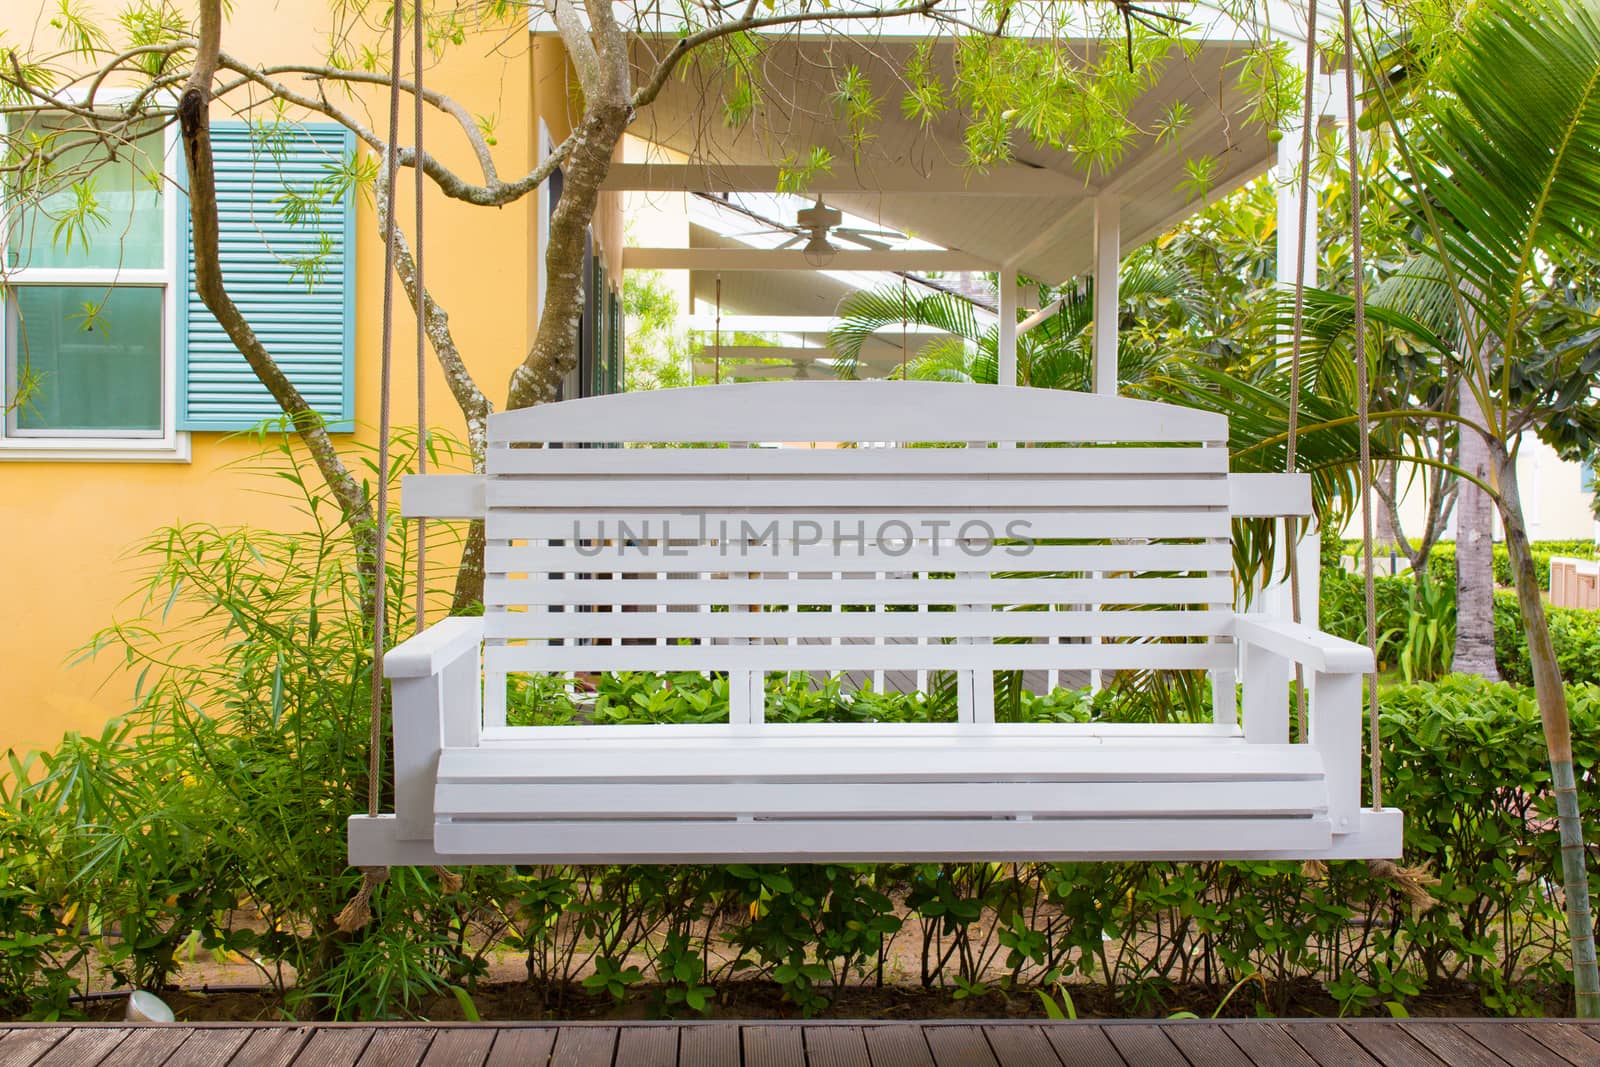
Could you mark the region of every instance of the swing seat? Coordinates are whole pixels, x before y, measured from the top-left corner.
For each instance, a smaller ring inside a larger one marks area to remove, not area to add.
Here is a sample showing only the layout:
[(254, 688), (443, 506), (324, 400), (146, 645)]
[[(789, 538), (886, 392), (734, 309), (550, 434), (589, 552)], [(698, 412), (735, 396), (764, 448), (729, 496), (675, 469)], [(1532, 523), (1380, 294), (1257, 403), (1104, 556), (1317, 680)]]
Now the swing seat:
[[(1311, 513), (1306, 475), (1229, 475), (1225, 417), (1121, 397), (952, 383), (797, 382), (692, 388), (576, 400), (490, 416), (487, 475), (408, 477), (401, 505), (407, 518), (483, 518), (487, 528), (485, 616), (442, 620), (385, 655), (393, 698), (395, 813), (349, 820), (353, 865), (872, 861), (1399, 858), (1402, 814), (1362, 809), (1362, 677), (1374, 667), (1367, 648), (1278, 618), (1234, 611), (1231, 519)], [(526, 726), (520, 678), (602, 671), (699, 672), (727, 683), (727, 721), (687, 724)], [(996, 722), (995, 672), (1014, 672), (1043, 689), (1070, 672), (1203, 672), (1211, 676), (1212, 720), (1180, 723)], [(952, 679), (956, 695), (951, 722), (766, 722), (766, 677), (796, 671), (906, 688)], [(1290, 743), (1292, 665), (1302, 665), (1309, 688), (1309, 737)]]

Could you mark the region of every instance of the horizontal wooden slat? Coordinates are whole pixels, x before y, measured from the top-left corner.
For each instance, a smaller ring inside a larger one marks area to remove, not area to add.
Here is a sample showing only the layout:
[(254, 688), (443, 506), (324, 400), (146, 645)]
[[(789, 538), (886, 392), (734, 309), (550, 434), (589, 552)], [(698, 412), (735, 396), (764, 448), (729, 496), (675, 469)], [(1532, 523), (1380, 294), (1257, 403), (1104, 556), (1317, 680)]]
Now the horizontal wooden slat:
[(485, 566), (488, 573), (619, 573), (623, 574), (751, 572), (949, 572), (1232, 571), (1232, 547), (1221, 543), (1173, 544), (1025, 545), (983, 544), (965, 547), (949, 543), (864, 542), (851, 540), (813, 545), (787, 542), (684, 546), (632, 540), (619, 528), (616, 540), (601, 544), (493, 544), (486, 547)]
[[(1230, 518), (1225, 509), (1075, 509), (1071, 507), (1002, 509), (933, 507), (898, 511), (876, 508), (851, 511), (843, 508), (782, 510), (594, 509), (496, 509), (486, 517), (486, 536), (493, 540), (605, 539), (616, 536), (621, 523), (641, 537), (694, 541), (746, 539), (815, 540), (817, 527), (829, 538), (905, 536), (905, 523), (914, 538), (980, 539), (1120, 539), (1124, 538), (1223, 539), (1231, 536)], [(766, 532), (776, 523), (776, 535)]]
[[(1324, 777), (1322, 752), (1308, 745), (1246, 744), (1241, 738), (1204, 746), (1200, 759), (1192, 740), (1154, 733), (1149, 739), (1124, 736), (1111, 738), (1041, 726), (1025, 732), (1003, 732), (967, 727), (952, 733), (930, 728), (862, 724), (825, 731), (713, 727), (694, 737), (662, 731), (660, 738), (607, 740), (588, 732), (563, 741), (560, 728), (528, 731), (528, 740), (487, 742), (476, 748), (444, 748), (439, 757), (438, 781), (512, 781), (667, 782), (793, 779), (803, 781), (1011, 781), (1187, 783)], [(853, 731), (847, 743), (836, 736), (843, 728)]]
[(1239, 726), (1210, 723), (1123, 723), (1098, 721), (1079, 723), (987, 723), (980, 725), (951, 722), (881, 723), (844, 722), (680, 723), (484, 727), (480, 736), (486, 746), (507, 745), (538, 749), (597, 743), (609, 745), (661, 744), (712, 745), (739, 738), (741, 744), (774, 745), (840, 745), (861, 743), (880, 748), (903, 744), (943, 743), (980, 737), (983, 743), (1054, 744), (1074, 746), (1130, 743), (1153, 749), (1180, 743), (1190, 752), (1210, 752), (1210, 746), (1234, 746), (1243, 735)]
[(1236, 517), (1273, 517), (1304, 516), (1313, 515), (1311, 478), (1309, 474), (1287, 473), (1240, 473), (1229, 475), (1229, 510)]
[(762, 644), (597, 646), (593, 645), (488, 645), (485, 650), (485, 665), (490, 674), (584, 670), (611, 671), (759, 670), (763, 671), (1056, 669), (1065, 670), (1107, 669), (1219, 670), (1234, 666), (1232, 645), (1201, 643), (1072, 644), (908, 644)]
[(844, 580), (729, 577), (717, 579), (593, 578), (572, 579), (492, 578), (485, 581), (485, 603), (490, 606), (555, 604), (576, 605), (939, 605), (962, 604), (1224, 604), (1233, 599), (1232, 581), (1227, 578), (986, 578), (921, 579), (865, 578)]
[(1189, 816), (1256, 814), (1260, 816), (1310, 815), (1326, 808), (1326, 789), (1317, 778), (1273, 781), (1188, 783), (1180, 790), (1155, 790), (1143, 782), (1056, 783), (1038, 782), (874, 783), (852, 782), (816, 784), (757, 782), (617, 785), (442, 781), (436, 790), (435, 813), (443, 818), (699, 818), (744, 814), (759, 817), (973, 817), (987, 813), (1006, 815), (1025, 813), (1043, 817), (1135, 817), (1167, 814)]
[(728, 612), (666, 611), (581, 613), (534, 610), (523, 612), (491, 611), (483, 617), (484, 632), (491, 640), (560, 637), (576, 639), (613, 638), (784, 638), (802, 630), (808, 638), (944, 638), (1043, 637), (1074, 638), (1096, 636), (1109, 638), (1222, 637), (1232, 632), (1232, 612), (1204, 610), (1067, 611), (805, 612), (798, 621), (787, 612)]
[(483, 475), (460, 474), (405, 475), (402, 480), (401, 507), (402, 517), (410, 519), (462, 519), (483, 518), (487, 509), (486, 479)]
[(490, 442), (747, 442), (780, 441), (791, 442), (926, 441), (931, 434), (945, 441), (1092, 442), (1164, 443), (1186, 442), (1226, 444), (1228, 424), (1223, 416), (1194, 409), (1126, 398), (1047, 389), (1003, 389), (977, 384), (909, 381), (755, 383), (652, 391), (582, 399), (497, 413), (489, 418)]
[(967, 507), (991, 509), (1053, 505), (1092, 508), (1192, 509), (1229, 507), (1228, 481), (1222, 476), (1191, 476), (1183, 478), (1136, 479), (1101, 476), (1056, 477), (948, 476), (913, 477), (840, 475), (803, 477), (730, 476), (721, 478), (663, 477), (570, 478), (525, 476), (488, 478), (489, 507), (592, 508), (676, 508), (686, 510), (744, 508), (933, 508)]
[[(348, 820), (349, 860), (355, 866), (466, 863), (491, 865), (519, 862), (625, 861), (649, 856), (661, 862), (692, 862), (690, 858), (662, 852), (662, 831), (673, 824), (642, 826), (640, 837), (654, 838), (654, 853), (510, 853), (485, 823), (458, 824), (478, 828), (463, 836), (485, 847), (481, 852), (460, 852), (461, 840), (451, 840), (452, 853), (441, 853), (433, 841), (403, 840), (395, 815), (355, 816)], [(1282, 848), (1258, 847), (1266, 833), (1282, 842), (1282, 821), (1249, 819), (1207, 820), (1204, 828), (1198, 820), (1173, 820), (1190, 836), (1203, 829), (1218, 836), (1228, 858), (1257, 860), (1394, 858), (1400, 854), (1403, 818), (1396, 809), (1379, 812), (1363, 811), (1359, 828), (1352, 833), (1332, 835), (1326, 847), (1311, 850), (1294, 834)], [(919, 858), (956, 860), (974, 858), (1075, 860), (1105, 860), (1106, 850), (1076, 831), (1056, 829), (1083, 825), (1057, 820), (993, 820), (978, 822), (979, 833), (1001, 827), (1006, 833), (1031, 834), (1030, 827), (1044, 827), (1051, 850), (1031, 856), (975, 854), (967, 834), (950, 834), (951, 826), (968, 830), (968, 822), (922, 820), (917, 839), (931, 848)], [(768, 861), (835, 862), (884, 860), (886, 851), (906, 843), (906, 820), (871, 820), (866, 839), (852, 838), (861, 853), (766, 853)], [(795, 829), (792, 823), (768, 821), (738, 823), (723, 847), (738, 847), (751, 837), (771, 841), (773, 833), (823, 836), (828, 830), (851, 825), (851, 820), (825, 820), (815, 829)], [(1127, 850), (1144, 844), (1133, 835), (1157, 820), (1104, 820), (1114, 834), (1108, 848)], [(1117, 858), (1214, 858), (1200, 854), (1121, 852)], [(568, 822), (572, 835), (561, 840), (583, 842), (596, 825)], [(1009, 841), (988, 840), (990, 847), (1039, 842), (1035, 836)], [(456, 823), (436, 826), (436, 833), (449, 839)], [(1069, 842), (1082, 848), (1083, 852), (1062, 851)], [(951, 851), (937, 852), (940, 839), (947, 841)], [(1261, 822), (1278, 823), (1259, 836)], [(749, 860), (736, 851), (726, 855), (733, 860)], [(1311, 820), (1322, 825), (1308, 834), (1328, 828), (1325, 820)], [(613, 847), (621, 842), (608, 836), (606, 844)], [(1197, 848), (1206, 842), (1191, 843), (1188, 847)], [(799, 845), (794, 836), (787, 843)]]
[(696, 862), (865, 862), (999, 860), (1014, 862), (1245, 858), (1261, 854), (1307, 856), (1329, 851), (1333, 839), (1327, 820), (1311, 818), (1162, 819), (782, 820), (718, 821), (467, 821), (438, 823), (435, 832), (435, 850), (442, 855), (495, 856), (506, 862)]
[(488, 450), (488, 469), (492, 475), (621, 476), (672, 475), (957, 475), (1120, 474), (1134, 476), (1227, 473), (1227, 450), (1186, 447), (1081, 447), (1057, 448), (864, 448), (842, 449), (780, 448), (639, 448), (587, 450), (500, 447)]

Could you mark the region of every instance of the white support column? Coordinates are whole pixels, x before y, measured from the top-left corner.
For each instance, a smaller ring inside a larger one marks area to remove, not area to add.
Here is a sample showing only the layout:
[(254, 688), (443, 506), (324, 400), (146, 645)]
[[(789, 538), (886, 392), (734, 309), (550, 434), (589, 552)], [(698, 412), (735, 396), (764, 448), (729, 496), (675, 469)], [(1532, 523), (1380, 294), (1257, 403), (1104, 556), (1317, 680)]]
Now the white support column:
[(1305, 285), (1316, 286), (1318, 276), (1316, 251), (1318, 246), (1317, 187), (1314, 179), (1304, 205), (1299, 194), (1299, 170), (1303, 130), (1286, 130), (1278, 145), (1275, 180), (1277, 188), (1277, 280), (1282, 288), (1291, 291), (1296, 279), (1296, 260), (1301, 221), (1303, 216), (1306, 236)]
[(1017, 273), (1014, 266), (1004, 266), (999, 270), (998, 354), (997, 383), (1003, 385), (1016, 385), (1018, 381), (1017, 354), (1017, 316), (1018, 300)]
[(1120, 200), (1115, 194), (1102, 194), (1095, 199), (1095, 258), (1093, 314), (1093, 383), (1095, 392), (1104, 395), (1116, 395), (1118, 386), (1118, 318), (1119, 302), (1118, 279), (1120, 260)]

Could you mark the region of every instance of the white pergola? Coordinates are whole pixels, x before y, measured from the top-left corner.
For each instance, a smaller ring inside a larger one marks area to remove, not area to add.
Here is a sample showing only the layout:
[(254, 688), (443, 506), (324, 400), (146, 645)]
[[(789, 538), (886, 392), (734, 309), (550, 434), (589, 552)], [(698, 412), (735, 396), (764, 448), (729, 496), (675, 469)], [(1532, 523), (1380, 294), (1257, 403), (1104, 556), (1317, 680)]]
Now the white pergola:
[[(853, 250), (843, 241), (826, 271), (998, 272), (1000, 382), (1016, 383), (1016, 338), (1049, 318), (1054, 306), (1023, 316), (1018, 274), (1055, 284), (1091, 272), (1095, 280), (1094, 387), (1100, 394), (1117, 391), (1117, 269), (1124, 251), (1153, 239), (1277, 164), (1279, 175), (1279, 233), (1295, 233), (1302, 210), (1294, 181), (1300, 153), (1300, 131), (1290, 130), (1274, 145), (1263, 128), (1243, 122), (1250, 102), (1239, 81), (1240, 58), (1262, 27), (1243, 28), (1209, 4), (1195, 4), (1190, 13), (1197, 42), (1172, 50), (1147, 91), (1131, 106), (1131, 121), (1140, 131), (1107, 173), (1085, 173), (1069, 151), (1042, 149), (1017, 137), (1013, 162), (979, 174), (964, 168), (961, 120), (948, 114), (926, 125), (904, 118), (889, 99), (865, 146), (850, 146), (831, 111), (821, 61), (855, 63), (878, 91), (892, 95), (900, 67), (917, 45), (916, 26), (897, 24), (867, 44), (840, 37), (802, 34), (774, 41), (762, 59), (766, 78), (787, 85), (784, 99), (738, 129), (727, 128), (706, 101), (707, 86), (687, 78), (671, 82), (633, 130), (675, 162), (614, 164), (604, 188), (617, 192), (763, 193), (779, 186), (778, 149), (826, 148), (837, 162), (831, 172), (814, 176), (805, 189), (849, 215), (915, 237), (921, 247)], [(787, 310), (818, 319), (816, 306), (784, 308), (781, 294), (796, 272), (818, 269), (800, 251), (745, 247), (692, 235), (688, 248), (626, 248), (622, 268), (688, 270), (695, 290), (709, 274), (741, 276), (741, 286), (767, 294), (753, 309), (782, 333), (804, 332), (776, 324)], [(1264, 8), (1272, 35), (1284, 40), (1297, 64), (1304, 48), (1300, 4), (1274, 3)], [(1330, 75), (1319, 78), (1315, 102), (1321, 120), (1338, 120), (1343, 87)], [(1155, 134), (1160, 115), (1180, 102), (1194, 116), (1175, 144)], [(1215, 159), (1212, 181), (1202, 197), (1184, 185), (1188, 159)], [(1293, 282), (1295, 242), (1279, 242), (1279, 280)], [(933, 59), (953, 73), (952, 48), (948, 41), (933, 45)], [(1315, 213), (1307, 211), (1308, 239), (1315, 248)], [(742, 278), (752, 273), (769, 280), (757, 286)]]

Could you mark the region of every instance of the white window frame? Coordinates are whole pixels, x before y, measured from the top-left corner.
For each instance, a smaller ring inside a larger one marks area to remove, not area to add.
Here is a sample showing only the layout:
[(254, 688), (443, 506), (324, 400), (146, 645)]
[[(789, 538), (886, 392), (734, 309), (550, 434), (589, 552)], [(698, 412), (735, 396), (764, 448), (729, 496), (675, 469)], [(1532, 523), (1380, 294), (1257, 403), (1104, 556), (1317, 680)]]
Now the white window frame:
[[(12, 436), (6, 431), (14, 424), (15, 412), (0, 419), (0, 461), (189, 462), (191, 457), (190, 433), (178, 430), (178, 368), (179, 306), (187, 293), (187, 271), (179, 235), (179, 202), (185, 188), (178, 170), (180, 151), (175, 121), (163, 129), (163, 268), (44, 268), (24, 265), (5, 271), (6, 286), (43, 285), (83, 285), (159, 287), (163, 290), (161, 357), (161, 428), (158, 434), (145, 431), (127, 437), (104, 431)], [(13, 394), (15, 372), (9, 345), (8, 311), (4, 289), (0, 290), (0, 386), (7, 401)], [(133, 90), (100, 90), (98, 100), (113, 102), (131, 97)], [(0, 262), (5, 254), (4, 197), (0, 197)], [(68, 92), (61, 95), (66, 102), (82, 102), (82, 93)]]

